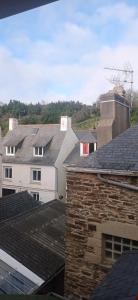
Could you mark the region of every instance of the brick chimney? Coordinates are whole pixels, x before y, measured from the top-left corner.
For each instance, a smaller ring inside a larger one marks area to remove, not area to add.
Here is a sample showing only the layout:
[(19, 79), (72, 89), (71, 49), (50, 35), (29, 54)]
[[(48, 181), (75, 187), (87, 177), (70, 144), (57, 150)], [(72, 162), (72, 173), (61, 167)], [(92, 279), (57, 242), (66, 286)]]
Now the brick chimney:
[(111, 140), (124, 131), (129, 128), (129, 111), (130, 109), (128, 101), (127, 101), (125, 96), (125, 92), (122, 86), (120, 86), (116, 87), (107, 93), (100, 96), (100, 109), (101, 119), (97, 128), (97, 138), (98, 148), (106, 144)]

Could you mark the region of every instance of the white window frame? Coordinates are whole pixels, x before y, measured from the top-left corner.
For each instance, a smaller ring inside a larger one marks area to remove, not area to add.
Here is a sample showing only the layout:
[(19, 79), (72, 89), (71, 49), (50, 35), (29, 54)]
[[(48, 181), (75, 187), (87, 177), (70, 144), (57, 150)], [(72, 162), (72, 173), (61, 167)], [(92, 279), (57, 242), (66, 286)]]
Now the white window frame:
[[(41, 169), (35, 169), (35, 168), (31, 170), (31, 181), (35, 183), (36, 182), (40, 183), (41, 181), (41, 174), (42, 176), (41, 172), (42, 174)], [(34, 180), (33, 175), (35, 171), (37, 175), (36, 176), (37, 179), (35, 179)], [(40, 180), (38, 179), (39, 177), (38, 172), (40, 172)]]
[(6, 146), (6, 155), (9, 156), (14, 156), (15, 154), (15, 146)]
[(39, 201), (40, 199), (40, 197), (39, 192), (33, 192), (32, 190), (31, 195), (34, 199), (34, 200)]
[(12, 167), (10, 166), (4, 166), (3, 169), (3, 175), (4, 179), (6, 179), (10, 180), (14, 177), (13, 176), (9, 177), (11, 176), (6, 177), (5, 175), (7, 174), (5, 173), (7, 168), (8, 172), (8, 175), (10, 175), (10, 169), (11, 171), (11, 175), (13, 175), (12, 172)]
[[(41, 146), (39, 147), (33, 147), (33, 156), (38, 157), (43, 157), (44, 152), (44, 148)], [(40, 155), (40, 149), (42, 149), (42, 153)]]
[[(107, 260), (114, 262), (115, 261), (121, 256), (123, 252), (127, 251), (138, 250), (138, 241), (136, 240), (132, 240), (127, 238), (116, 236), (114, 236), (105, 234), (103, 235), (104, 251), (104, 259)], [(117, 251), (117, 247), (121, 249), (120, 250), (118, 249)], [(137, 247), (136, 245), (135, 243), (137, 243)]]

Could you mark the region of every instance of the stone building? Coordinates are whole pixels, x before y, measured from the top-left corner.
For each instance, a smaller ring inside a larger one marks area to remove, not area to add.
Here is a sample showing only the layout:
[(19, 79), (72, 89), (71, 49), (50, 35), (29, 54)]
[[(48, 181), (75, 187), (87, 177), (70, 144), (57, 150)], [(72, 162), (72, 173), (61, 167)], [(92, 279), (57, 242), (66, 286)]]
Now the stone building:
[(125, 251), (138, 249), (138, 125), (125, 131), (107, 144), (99, 149), (88, 157), (83, 159), (75, 166), (67, 166), (67, 218), (66, 241), (66, 254), (65, 287), (66, 295), (84, 299), (88, 299), (97, 285), (105, 275), (113, 264), (119, 257)]
[(115, 87), (114, 89), (107, 92), (107, 93), (100, 96), (100, 114), (101, 116), (99, 124), (97, 128), (97, 136), (98, 148), (106, 144), (111, 140), (127, 129), (129, 128), (129, 121), (130, 109), (129, 104), (125, 96), (125, 90), (120, 85), (119, 87)]

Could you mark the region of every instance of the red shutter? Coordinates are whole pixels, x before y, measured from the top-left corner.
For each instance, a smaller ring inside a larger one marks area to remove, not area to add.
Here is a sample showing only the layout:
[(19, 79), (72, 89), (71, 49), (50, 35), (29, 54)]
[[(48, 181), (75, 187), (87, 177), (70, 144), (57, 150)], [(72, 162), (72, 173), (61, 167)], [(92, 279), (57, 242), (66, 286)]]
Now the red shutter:
[(87, 143), (83, 144), (83, 155), (88, 155), (89, 153), (89, 144), (85, 144)]

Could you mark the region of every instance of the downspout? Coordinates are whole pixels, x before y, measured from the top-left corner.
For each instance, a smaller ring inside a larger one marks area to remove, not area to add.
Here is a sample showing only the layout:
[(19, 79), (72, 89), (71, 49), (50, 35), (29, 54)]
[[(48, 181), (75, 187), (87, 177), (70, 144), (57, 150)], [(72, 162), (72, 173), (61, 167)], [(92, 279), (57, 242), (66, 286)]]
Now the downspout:
[(102, 182), (117, 186), (125, 188), (130, 190), (137, 191), (138, 191), (138, 186), (133, 185), (125, 183), (118, 182), (113, 180), (111, 180), (104, 178), (101, 174), (97, 174), (98, 180), (99, 178)]

